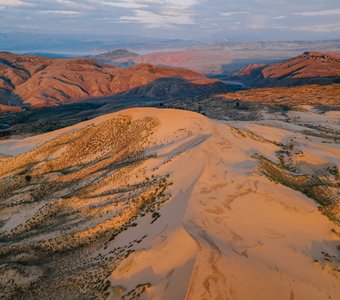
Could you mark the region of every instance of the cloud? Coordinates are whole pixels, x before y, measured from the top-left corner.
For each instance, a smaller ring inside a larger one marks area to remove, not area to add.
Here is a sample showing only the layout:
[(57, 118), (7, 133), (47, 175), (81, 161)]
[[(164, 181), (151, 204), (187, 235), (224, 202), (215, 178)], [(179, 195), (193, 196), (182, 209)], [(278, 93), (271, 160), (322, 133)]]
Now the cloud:
[(134, 16), (124, 16), (120, 17), (120, 21), (127, 22), (135, 22), (145, 24), (149, 27), (166, 27), (178, 25), (189, 25), (195, 23), (188, 14), (174, 12), (166, 14), (157, 14), (150, 11), (144, 10), (134, 10)]
[(94, 8), (94, 6), (86, 2), (80, 3), (75, 1), (65, 0), (57, 0), (57, 3), (63, 6), (68, 7), (76, 8), (82, 10), (93, 10)]
[(120, 16), (119, 21), (122, 23), (137, 23), (144, 24), (147, 28), (166, 27), (174, 27), (180, 25), (190, 25), (195, 24), (192, 13), (186, 12), (186, 10), (199, 3), (200, 0), (135, 0), (137, 1), (129, 0), (121, 0), (112, 2), (106, 0), (101, 2), (101, 4), (122, 8), (133, 8), (132, 15), (126, 15)]
[(272, 18), (276, 20), (281, 20), (286, 18), (286, 16), (282, 15), (280, 16), (276, 16)]
[(334, 24), (335, 23), (331, 23), (329, 24), (311, 25), (306, 26), (306, 25), (295, 26), (290, 29), (292, 29), (296, 31), (302, 31), (311, 32), (324, 33), (339, 32), (340, 30), (340, 23)]
[[(275, 39), (279, 38), (278, 31), (282, 37), (295, 39), (307, 36), (305, 32), (315, 32), (315, 38), (330, 37), (335, 39), (340, 38), (339, 19), (340, 13), (339, 0), (231, 0), (88, 0), (0, 0), (0, 14), (2, 30), (13, 31), (26, 27), (28, 32), (35, 26), (41, 31), (49, 30), (61, 33), (71, 31), (76, 32), (109, 35), (116, 31), (123, 35), (136, 34), (148, 36), (171, 37), (214, 41), (220, 39), (262, 38)], [(70, 29), (69, 22), (73, 22)]]
[(77, 5), (77, 3), (73, 1), (63, 0), (57, 0), (57, 2), (64, 5), (69, 6)]
[(99, 1), (99, 4), (106, 6), (121, 8), (130, 8), (135, 9), (147, 7), (148, 6), (142, 3), (138, 3), (135, 1), (123, 1), (119, 2), (115, 1), (114, 2), (106, 1)]
[(37, 13), (44, 14), (50, 14), (67, 15), (77, 15), (83, 13), (78, 11), (64, 10), (40, 10), (36, 12), (39, 12)]
[(114, 1), (104, 0), (101, 0), (97, 1), (91, 1), (91, 2), (102, 5), (120, 8), (135, 9), (151, 7), (165, 8), (182, 10), (190, 7), (194, 5), (199, 3), (199, 0), (122, 0)]
[(199, 4), (200, 1), (196, 0), (169, 0), (165, 1), (161, 1), (164, 2), (164, 6), (167, 7), (175, 9), (186, 9), (191, 7), (197, 4)]
[(15, 0), (0, 0), (0, 6), (3, 7), (17, 7), (30, 6), (34, 4), (26, 2), (25, 1)]
[(327, 16), (336, 15), (340, 15), (340, 7), (339, 9), (325, 10), (318, 11), (314, 11), (300, 12), (294, 13), (294, 15), (307, 16), (315, 17), (316, 16)]
[(250, 14), (249, 12), (245, 11), (236, 11), (234, 12), (227, 12), (221, 13), (222, 16), (226, 16), (227, 17), (236, 15), (245, 14)]

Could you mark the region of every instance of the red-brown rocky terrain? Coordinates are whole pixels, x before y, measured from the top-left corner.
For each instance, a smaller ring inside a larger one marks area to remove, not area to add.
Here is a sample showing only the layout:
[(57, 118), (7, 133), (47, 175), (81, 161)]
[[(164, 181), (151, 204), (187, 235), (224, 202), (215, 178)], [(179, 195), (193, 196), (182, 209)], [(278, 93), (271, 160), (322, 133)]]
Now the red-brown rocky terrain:
[(20, 107), (15, 106), (11, 106), (5, 105), (0, 104), (0, 113), (9, 112), (17, 112), (21, 111)]
[(0, 54), (0, 104), (16, 106), (25, 105), (40, 107), (45, 106), (53, 106), (77, 101), (110, 96), (139, 97), (150, 99), (158, 98), (163, 100), (199, 95), (205, 95), (229, 90), (226, 85), (215, 79), (209, 79), (203, 75), (189, 70), (142, 64), (126, 69), (103, 64), (89, 59), (73, 59), (61, 60), (30, 56), (17, 55), (5, 52)]
[(340, 82), (340, 52), (306, 52), (301, 55), (291, 59), (289, 59), (279, 63), (262, 66), (250, 65), (240, 70), (235, 77), (252, 87), (289, 86), (308, 84), (313, 84), (317, 83), (321, 84), (336, 83)]
[(250, 76), (252, 74), (254, 70), (257, 70), (265, 66), (264, 64), (251, 64), (244, 67), (239, 71), (235, 73), (235, 76)]
[(289, 87), (282, 87), (260, 88), (241, 91), (231, 93), (223, 94), (222, 97), (229, 100), (235, 100), (252, 103), (271, 104), (276, 104), (293, 106), (300, 105), (331, 105), (340, 106), (340, 84), (316, 85), (312, 85), (308, 85)]

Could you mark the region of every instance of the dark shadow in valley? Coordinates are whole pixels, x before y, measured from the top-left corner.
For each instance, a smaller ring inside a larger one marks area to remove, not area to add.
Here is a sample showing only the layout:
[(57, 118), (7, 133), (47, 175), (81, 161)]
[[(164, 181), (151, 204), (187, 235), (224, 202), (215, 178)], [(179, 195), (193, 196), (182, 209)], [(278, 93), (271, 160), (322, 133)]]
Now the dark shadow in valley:
[(183, 99), (188, 97), (203, 96), (225, 92), (231, 92), (232, 88), (220, 81), (217, 81), (212, 83), (202, 84), (194, 83), (188, 80), (178, 77), (163, 77), (155, 80), (145, 85), (136, 87), (132, 89), (119, 93), (104, 97), (89, 99), (86, 101), (108, 102), (122, 100), (129, 102), (132, 101), (144, 102), (142, 101), (152, 101), (156, 100), (160, 102), (179, 99)]
[(52, 131), (79, 123), (93, 118), (102, 115), (134, 107), (145, 106), (153, 107), (168, 101), (197, 97), (206, 97), (214, 94), (232, 91), (231, 87), (219, 81), (205, 84), (197, 84), (185, 79), (176, 77), (165, 77), (153, 81), (145, 85), (134, 88), (123, 92), (108, 96), (91, 98), (63, 105), (38, 108), (28, 107), (22, 112), (0, 114), (0, 125), (1, 123), (0, 132), (3, 137), (15, 134), (22, 134), (27, 133), (32, 134), (37, 134)]
[(248, 76), (237, 76), (227, 77), (223, 79), (225, 80), (239, 82), (245, 86), (249, 88), (259, 88), (282, 87), (290, 87), (308, 85), (316, 85), (314, 84), (322, 85), (326, 85), (340, 83), (340, 76), (322, 77), (311, 77), (291, 78), (287, 78), (287, 74), (283, 77), (271, 78), (264, 78), (262, 74), (262, 69), (259, 70), (255, 70)]

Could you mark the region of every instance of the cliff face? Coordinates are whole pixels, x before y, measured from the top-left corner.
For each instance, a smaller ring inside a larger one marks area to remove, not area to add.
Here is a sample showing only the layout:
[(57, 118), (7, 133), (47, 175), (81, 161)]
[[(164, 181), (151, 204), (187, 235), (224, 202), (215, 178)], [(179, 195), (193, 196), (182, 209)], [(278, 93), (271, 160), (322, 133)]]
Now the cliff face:
[(174, 98), (180, 98), (190, 94), (195, 95), (208, 94), (216, 92), (227, 91), (227, 87), (217, 80), (209, 79), (198, 73), (184, 69), (154, 66), (146, 64), (137, 65), (128, 69), (124, 69), (104, 64), (88, 59), (76, 59), (60, 60), (29, 56), (16, 55), (9, 53), (0, 53), (0, 104), (20, 105), (25, 104), (32, 106), (51, 106), (106, 96), (130, 95), (141, 97), (156, 98), (160, 97), (164, 100)]

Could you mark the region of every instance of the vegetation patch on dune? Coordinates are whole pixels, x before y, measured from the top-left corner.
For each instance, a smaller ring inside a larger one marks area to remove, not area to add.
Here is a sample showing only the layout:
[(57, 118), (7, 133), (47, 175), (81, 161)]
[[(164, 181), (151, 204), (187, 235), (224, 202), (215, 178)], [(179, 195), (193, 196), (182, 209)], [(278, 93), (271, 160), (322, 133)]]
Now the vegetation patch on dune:
[(339, 177), (332, 178), (329, 176), (313, 176), (305, 174), (301, 174), (284, 164), (281, 159), (281, 163), (275, 163), (262, 156), (258, 156), (260, 163), (260, 171), (269, 179), (274, 182), (279, 183), (293, 189), (301, 192), (318, 203), (320, 211), (337, 224), (340, 225), (340, 199), (337, 192), (340, 187)]
[[(158, 125), (158, 120), (151, 118), (134, 119), (128, 115), (121, 115), (95, 126), (90, 126), (78, 131), (51, 141), (36, 149), (21, 155), (0, 161), (0, 274), (0, 298), (10, 299), (15, 298), (35, 299), (58, 298), (76, 298), (83, 294), (88, 298), (106, 298), (111, 294), (111, 288), (106, 279), (118, 263), (134, 251), (133, 246), (141, 243), (147, 236), (135, 237), (124, 246), (114, 247), (113, 242), (118, 235), (136, 225), (142, 217), (148, 218), (150, 223), (155, 223), (160, 215), (159, 209), (171, 197), (168, 188), (171, 183), (168, 175), (154, 173), (146, 175), (141, 169), (144, 161), (155, 158), (155, 154), (148, 151), (151, 136)], [(146, 287), (141, 287), (136, 290), (136, 295), (143, 291)]]

